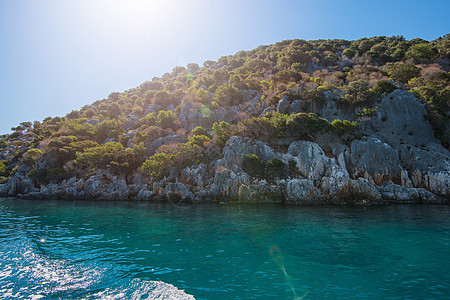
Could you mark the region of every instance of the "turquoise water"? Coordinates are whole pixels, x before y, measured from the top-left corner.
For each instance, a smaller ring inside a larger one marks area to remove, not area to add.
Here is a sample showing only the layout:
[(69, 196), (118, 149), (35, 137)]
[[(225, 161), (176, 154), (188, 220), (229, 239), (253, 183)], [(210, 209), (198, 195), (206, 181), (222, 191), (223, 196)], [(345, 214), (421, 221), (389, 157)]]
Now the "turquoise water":
[(329, 207), (311, 207), (204, 205), (177, 207), (160, 204), (136, 202), (80, 202), (0, 199), (0, 299), (285, 299), (445, 299), (450, 298), (450, 206)]

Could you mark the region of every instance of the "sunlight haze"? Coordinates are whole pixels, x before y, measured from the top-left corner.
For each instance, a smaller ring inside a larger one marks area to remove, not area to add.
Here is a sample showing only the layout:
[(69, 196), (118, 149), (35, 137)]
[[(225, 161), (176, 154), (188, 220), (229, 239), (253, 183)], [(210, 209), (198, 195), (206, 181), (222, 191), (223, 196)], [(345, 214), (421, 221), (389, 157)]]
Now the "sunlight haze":
[(200, 65), (206, 60), (215, 60), (224, 55), (229, 55), (286, 39), (318, 39), (337, 38), (354, 39), (378, 35), (403, 35), (407, 38), (420, 37), (431, 41), (447, 33), (450, 27), (448, 15), (449, 5), (447, 1), (422, 2), (418, 1), (380, 1), (367, 4), (356, 1), (322, 1), (319, 6), (315, 1), (208, 1), (204, 0), (182, 1), (143, 0), (125, 1), (90, 0), (68, 1), (45, 0), (41, 1), (7, 0), (0, 3), (0, 84), (2, 111), (0, 133), (10, 133), (10, 128), (24, 121), (39, 121), (48, 116), (63, 116), (71, 111), (106, 97), (112, 92), (120, 92), (137, 86), (146, 81), (170, 71), (176, 66), (194, 62)]

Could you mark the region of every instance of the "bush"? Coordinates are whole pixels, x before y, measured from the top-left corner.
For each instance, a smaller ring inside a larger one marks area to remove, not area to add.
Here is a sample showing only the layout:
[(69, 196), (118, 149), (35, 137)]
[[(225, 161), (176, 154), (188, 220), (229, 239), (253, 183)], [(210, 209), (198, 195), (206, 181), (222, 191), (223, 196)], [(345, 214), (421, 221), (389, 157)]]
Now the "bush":
[(9, 176), (9, 170), (7, 166), (5, 165), (3, 161), (0, 161), (0, 176), (7, 176), (5, 177)]
[(199, 126), (195, 127), (191, 132), (192, 135), (200, 135), (209, 136), (208, 132), (203, 127)]
[(413, 59), (413, 60), (415, 64), (424, 63), (428, 63), (432, 61), (437, 55), (438, 53), (436, 48), (431, 45), (427, 43), (419, 43), (421, 44), (416, 44), (410, 47), (406, 53), (404, 57)]
[(159, 126), (163, 129), (171, 128), (175, 130), (178, 126), (175, 125), (174, 121), (178, 120), (177, 119), (177, 118), (173, 113), (172, 111), (168, 111), (160, 110), (157, 117), (157, 122)]
[(257, 155), (253, 154), (247, 154), (244, 156), (243, 163), (243, 168), (245, 172), (254, 177), (262, 177), (264, 173), (264, 170), (265, 166), (264, 161), (260, 159)]
[(390, 63), (386, 64), (385, 68), (391, 78), (395, 81), (406, 83), (411, 79), (418, 76), (420, 72), (420, 69), (414, 65), (409, 63), (396, 62), (395, 64)]
[(349, 48), (346, 48), (343, 52), (342, 54), (351, 59), (352, 58), (356, 55), (357, 52), (353, 49)]
[(222, 148), (223, 147), (230, 136), (230, 124), (224, 121), (220, 121), (222, 122), (215, 122), (212, 127), (212, 130), (214, 134), (215, 143), (220, 147)]
[(115, 142), (111, 142), (91, 148), (86, 149), (82, 152), (76, 152), (76, 158), (75, 163), (81, 167), (85, 167), (89, 165), (97, 166), (103, 168), (107, 167), (119, 173), (129, 173), (137, 167), (137, 164), (134, 151), (131, 148), (125, 149), (121, 143)]
[(318, 133), (330, 131), (331, 126), (326, 119), (324, 119), (313, 113), (298, 113), (296, 114), (292, 114), (287, 121), (287, 136), (295, 138), (309, 140), (314, 140), (314, 135)]
[(272, 179), (283, 177), (284, 177), (286, 169), (286, 164), (282, 161), (278, 159), (272, 159), (268, 161), (267, 161), (265, 165), (264, 174), (265, 178)]
[(170, 95), (166, 90), (162, 90), (157, 92), (154, 94), (154, 103), (159, 105), (163, 107), (167, 106), (169, 101), (170, 101)]
[(343, 92), (341, 96), (341, 99), (349, 103), (358, 103), (363, 102), (369, 100), (375, 96), (373, 92), (370, 89), (367, 81), (361, 79), (361, 80), (354, 81), (349, 83), (348, 85), (343, 87), (342, 90)]
[[(364, 108), (360, 108), (358, 112), (356, 113), (356, 117), (370, 117), (376, 114), (377, 108), (368, 108), (362, 107)], [(331, 123), (332, 125), (334, 124), (332, 123)]]
[(378, 80), (373, 88), (373, 91), (380, 94), (388, 94), (394, 91), (394, 90), (398, 88), (392, 83), (388, 81), (384, 80)]
[(240, 92), (237, 88), (230, 85), (231, 84), (224, 83), (226, 84), (221, 85), (217, 88), (213, 97), (213, 98), (219, 105), (226, 106), (237, 105), (241, 103), (243, 98), (241, 93)]
[(341, 134), (354, 134), (357, 128), (358, 128), (358, 123), (356, 122), (352, 122), (347, 120), (343, 120), (337, 119), (331, 122), (331, 126)]
[(210, 138), (204, 135), (194, 135), (190, 137), (189, 138), (187, 143), (190, 145), (192, 145), (203, 146), (205, 142), (210, 142), (211, 140)]

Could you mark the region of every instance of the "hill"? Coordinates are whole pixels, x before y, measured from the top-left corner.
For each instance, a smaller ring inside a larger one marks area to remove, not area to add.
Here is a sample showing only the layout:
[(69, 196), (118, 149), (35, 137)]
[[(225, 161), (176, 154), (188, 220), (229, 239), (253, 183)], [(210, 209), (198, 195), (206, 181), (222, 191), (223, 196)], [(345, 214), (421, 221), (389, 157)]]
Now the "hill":
[(0, 195), (36, 198), (173, 199), (193, 201), (225, 201), (305, 203), (330, 203), (447, 202), (450, 195), (449, 157), (450, 135), (449, 111), (450, 89), (450, 34), (430, 42), (420, 39), (407, 40), (401, 36), (364, 38), (355, 41), (337, 40), (288, 40), (204, 62), (202, 68), (193, 62), (121, 93), (117, 92), (62, 117), (49, 117), (40, 122), (24, 122), (0, 138)]

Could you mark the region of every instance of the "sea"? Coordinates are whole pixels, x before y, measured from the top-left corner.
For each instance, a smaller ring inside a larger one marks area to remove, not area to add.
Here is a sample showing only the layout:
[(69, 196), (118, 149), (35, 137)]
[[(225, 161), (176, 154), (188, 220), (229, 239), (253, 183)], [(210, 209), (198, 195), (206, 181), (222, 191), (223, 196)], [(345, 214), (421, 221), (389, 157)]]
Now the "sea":
[(139, 201), (93, 201), (31, 200), (0, 198), (0, 299), (269, 299), (450, 299), (450, 206), (434, 205), (347, 206), (307, 206), (216, 204), (177, 205)]

